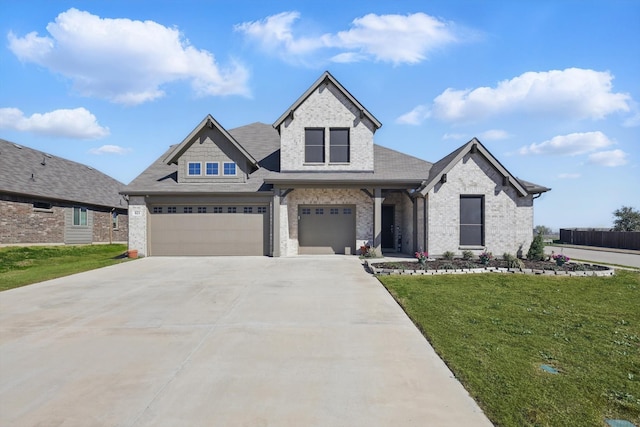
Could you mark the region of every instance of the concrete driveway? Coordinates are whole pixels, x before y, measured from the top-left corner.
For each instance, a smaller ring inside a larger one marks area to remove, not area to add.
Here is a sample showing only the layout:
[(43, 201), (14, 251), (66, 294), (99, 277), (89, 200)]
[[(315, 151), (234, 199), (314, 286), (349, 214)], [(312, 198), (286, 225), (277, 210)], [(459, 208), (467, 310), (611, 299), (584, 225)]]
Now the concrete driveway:
[(148, 258), (0, 293), (0, 426), (431, 426), (492, 425), (382, 286), (363, 269), (356, 257), (331, 256), (282, 258), (245, 257), (217, 258)]

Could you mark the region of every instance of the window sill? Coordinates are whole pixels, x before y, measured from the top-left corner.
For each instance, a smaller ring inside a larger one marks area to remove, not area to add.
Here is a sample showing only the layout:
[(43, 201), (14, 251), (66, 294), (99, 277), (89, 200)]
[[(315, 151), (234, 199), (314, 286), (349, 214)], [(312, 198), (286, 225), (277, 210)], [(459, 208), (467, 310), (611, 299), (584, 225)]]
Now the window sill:
[(332, 166), (341, 166), (350, 165), (350, 162), (330, 162), (329, 165)]
[(463, 250), (484, 250), (486, 246), (482, 245), (459, 245), (458, 249)]

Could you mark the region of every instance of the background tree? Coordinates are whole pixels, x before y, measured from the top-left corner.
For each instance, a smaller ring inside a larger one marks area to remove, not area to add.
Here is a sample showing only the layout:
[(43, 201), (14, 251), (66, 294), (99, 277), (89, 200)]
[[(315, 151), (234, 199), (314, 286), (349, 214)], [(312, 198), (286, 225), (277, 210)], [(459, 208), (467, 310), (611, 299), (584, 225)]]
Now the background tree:
[(547, 227), (543, 225), (537, 225), (534, 229), (534, 234), (536, 235), (540, 234), (544, 236), (553, 234), (551, 228)]
[(632, 207), (622, 206), (621, 208), (616, 210), (613, 214), (616, 218), (614, 221), (614, 231), (640, 231), (640, 212)]

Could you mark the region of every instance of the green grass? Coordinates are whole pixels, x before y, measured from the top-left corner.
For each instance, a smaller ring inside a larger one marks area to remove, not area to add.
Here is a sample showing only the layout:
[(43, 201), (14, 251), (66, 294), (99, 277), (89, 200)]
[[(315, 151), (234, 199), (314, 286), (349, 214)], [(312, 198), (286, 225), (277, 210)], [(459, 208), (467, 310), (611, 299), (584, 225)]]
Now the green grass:
[(111, 245), (63, 246), (4, 247), (0, 249), (0, 291), (14, 288), (51, 279), (65, 276), (102, 267), (119, 263), (127, 259), (119, 257), (127, 250), (126, 245), (118, 244)]
[[(640, 273), (618, 270), (614, 277), (555, 277), (491, 274), (432, 276), (383, 276), (379, 278), (429, 340), (435, 349), (496, 426), (603, 426), (605, 418), (626, 419), (640, 426)], [(543, 362), (561, 371), (556, 375), (547, 373), (539, 367)]]

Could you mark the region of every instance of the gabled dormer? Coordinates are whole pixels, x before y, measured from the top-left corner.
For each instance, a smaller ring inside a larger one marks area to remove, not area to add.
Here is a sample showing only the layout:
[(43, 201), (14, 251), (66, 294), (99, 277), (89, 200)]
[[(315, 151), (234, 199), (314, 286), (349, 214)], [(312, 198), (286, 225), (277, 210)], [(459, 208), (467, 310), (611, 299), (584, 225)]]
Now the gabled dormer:
[(272, 125), (280, 133), (281, 151), (281, 171), (320, 171), (333, 172), (337, 171), (370, 172), (374, 171), (374, 151), (373, 136), (376, 130), (381, 127), (381, 123), (369, 112), (327, 71)]
[(248, 179), (248, 175), (258, 168), (258, 161), (237, 142), (211, 115), (207, 115), (201, 123), (178, 145), (173, 149), (165, 159), (165, 164), (178, 164), (177, 183), (243, 183)]

